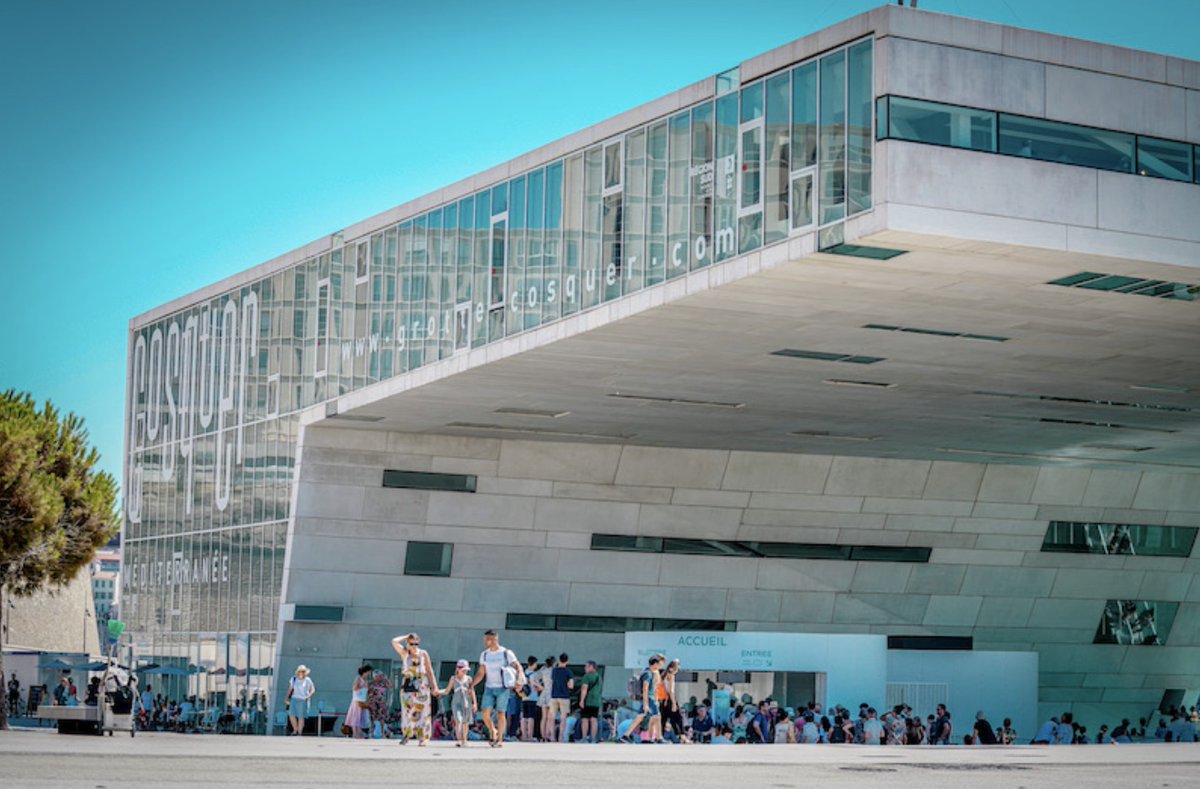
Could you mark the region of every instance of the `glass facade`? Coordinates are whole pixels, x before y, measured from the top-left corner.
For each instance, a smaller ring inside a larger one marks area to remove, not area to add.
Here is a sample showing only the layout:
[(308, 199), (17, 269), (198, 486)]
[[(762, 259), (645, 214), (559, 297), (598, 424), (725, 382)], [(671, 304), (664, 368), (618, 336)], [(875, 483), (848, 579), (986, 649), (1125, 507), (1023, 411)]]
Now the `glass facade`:
[(871, 41), (867, 39), (740, 86), (736, 69), (725, 74), (718, 96), (361, 237), (334, 236), (329, 251), (144, 324), (131, 333), (128, 370), (124, 608), (138, 659), (194, 670), (188, 677), (161, 679), (171, 697), (199, 694), (216, 704), (265, 699), (270, 689), (300, 411), (366, 386), (585, 310), (800, 232), (871, 207)]

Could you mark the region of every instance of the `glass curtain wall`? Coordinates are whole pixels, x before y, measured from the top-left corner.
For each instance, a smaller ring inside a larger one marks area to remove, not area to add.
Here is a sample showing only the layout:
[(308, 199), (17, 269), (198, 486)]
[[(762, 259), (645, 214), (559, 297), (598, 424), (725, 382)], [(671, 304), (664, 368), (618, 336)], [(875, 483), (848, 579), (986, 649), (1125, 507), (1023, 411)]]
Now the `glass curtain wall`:
[[(773, 242), (817, 222), (798, 223), (797, 206), (827, 223), (871, 206), (871, 42), (867, 40), (741, 86), (542, 166), (357, 239), (334, 236), (329, 250), (263, 278), (151, 322), (130, 334), (123, 611), (141, 659), (189, 669), (169, 692), (195, 694), (215, 704), (269, 693), (300, 411), (348, 392), (564, 317)], [(1183, 169), (1175, 150), (1159, 145), (1141, 158), (1150, 167)], [(807, 207), (797, 202), (797, 174), (813, 167), (819, 178), (808, 177)]]

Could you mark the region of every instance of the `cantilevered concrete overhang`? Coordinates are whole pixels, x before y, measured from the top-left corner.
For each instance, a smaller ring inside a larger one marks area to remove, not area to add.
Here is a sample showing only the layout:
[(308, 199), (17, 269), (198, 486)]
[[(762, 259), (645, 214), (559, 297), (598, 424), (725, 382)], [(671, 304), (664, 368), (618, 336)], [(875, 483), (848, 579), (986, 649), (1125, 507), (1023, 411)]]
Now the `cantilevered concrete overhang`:
[[(331, 417), (344, 427), (547, 440), (579, 440), (664, 446), (1017, 463), (1191, 469), (1200, 465), (1200, 303), (1046, 284), (1084, 271), (1195, 283), (1195, 268), (886, 230), (858, 239), (855, 243), (906, 251), (886, 261), (818, 252), (772, 262), (768, 251), (713, 268), (348, 395), (308, 413), (307, 423)], [(841, 361), (775, 353), (788, 350), (846, 356)]]

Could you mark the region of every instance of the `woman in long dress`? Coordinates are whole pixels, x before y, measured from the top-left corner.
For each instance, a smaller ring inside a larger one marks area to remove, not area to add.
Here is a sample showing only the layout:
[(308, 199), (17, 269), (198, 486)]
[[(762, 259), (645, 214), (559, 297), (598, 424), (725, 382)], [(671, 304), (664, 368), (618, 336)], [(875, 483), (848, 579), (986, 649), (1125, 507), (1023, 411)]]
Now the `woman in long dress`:
[(420, 638), (415, 632), (392, 639), (392, 646), (401, 657), (401, 683), (400, 694), (402, 705), (401, 714), (402, 744), (408, 739), (417, 739), (420, 746), (426, 746), (432, 735), (433, 704), (432, 696), (440, 694), (428, 652), (420, 648)]

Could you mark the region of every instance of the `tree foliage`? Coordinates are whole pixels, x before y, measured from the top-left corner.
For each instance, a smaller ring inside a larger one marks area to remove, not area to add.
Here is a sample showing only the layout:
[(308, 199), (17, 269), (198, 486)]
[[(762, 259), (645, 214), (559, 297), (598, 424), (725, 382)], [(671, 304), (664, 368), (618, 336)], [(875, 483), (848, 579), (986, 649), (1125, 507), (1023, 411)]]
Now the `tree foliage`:
[(111, 475), (97, 468), (99, 459), (81, 419), (73, 414), (62, 415), (49, 401), (39, 409), (31, 395), (10, 390), (0, 395), (0, 584), (7, 593), (20, 596), (32, 594), (44, 586), (60, 586), (69, 582), (119, 528), (116, 482)]

